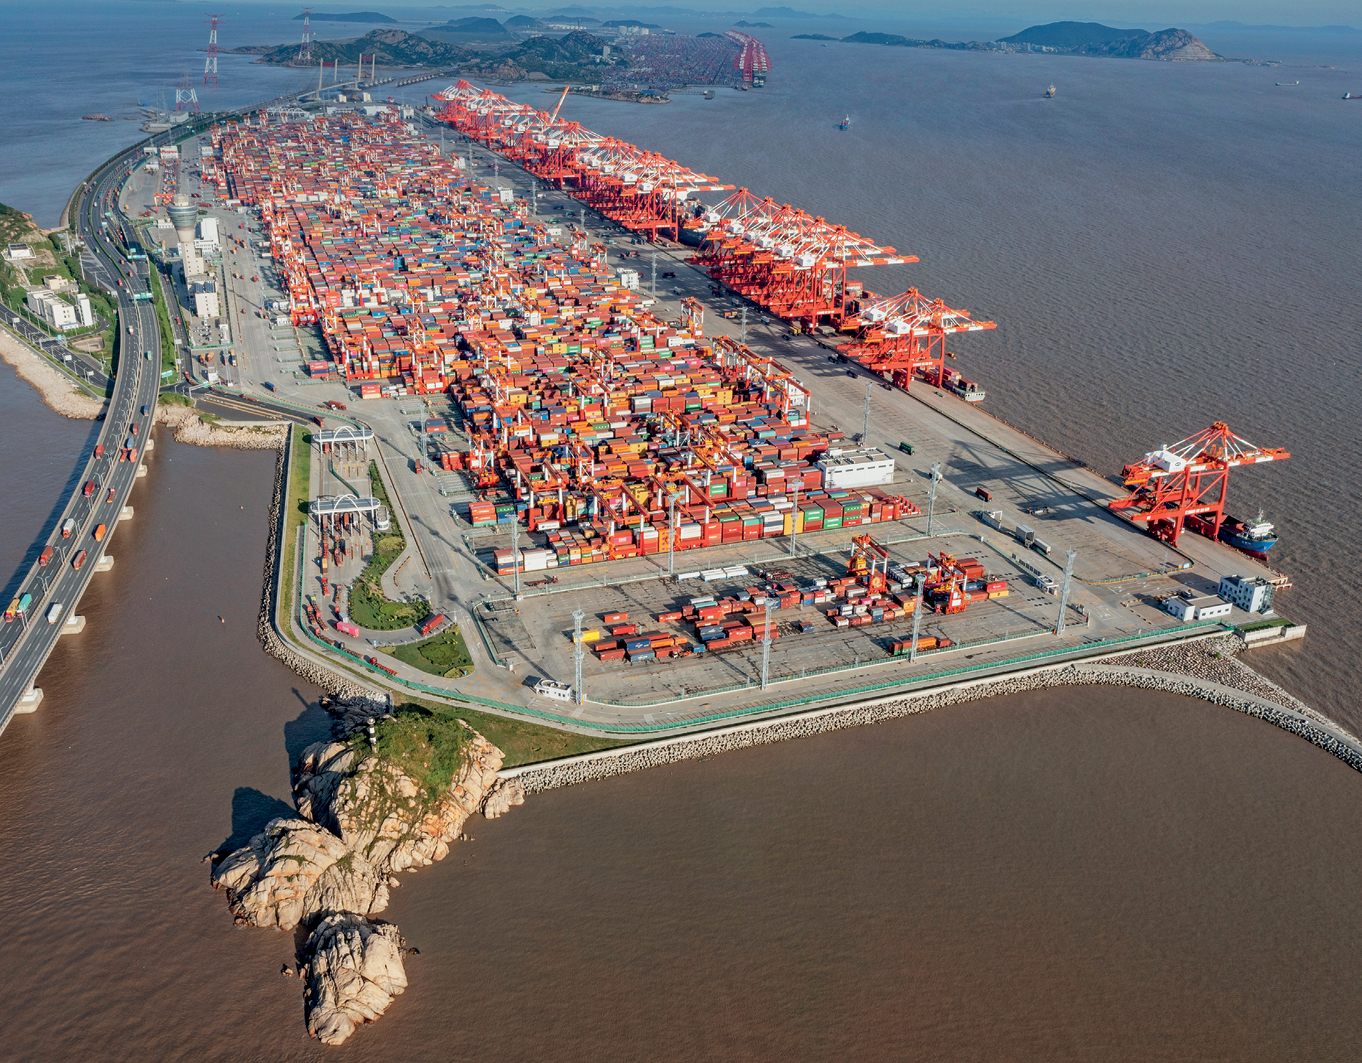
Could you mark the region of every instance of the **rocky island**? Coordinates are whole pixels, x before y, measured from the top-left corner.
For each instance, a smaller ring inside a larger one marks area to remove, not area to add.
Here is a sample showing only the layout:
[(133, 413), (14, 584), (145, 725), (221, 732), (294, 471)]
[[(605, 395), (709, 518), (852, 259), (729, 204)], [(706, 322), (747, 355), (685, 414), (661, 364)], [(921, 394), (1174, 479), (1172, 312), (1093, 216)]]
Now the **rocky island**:
[[(1173, 28), (1152, 32), (1140, 29), (1123, 30), (1095, 23), (1060, 22), (1031, 27), (1016, 34), (994, 41), (953, 41), (916, 39), (890, 33), (862, 31), (840, 39), (844, 43), (1015, 53), (1046, 53), (1082, 56), (1174, 61), (1219, 61), (1223, 59), (1185, 29)], [(826, 41), (838, 40), (821, 34), (801, 34), (793, 38)]]
[(272, 818), (242, 849), (212, 855), (211, 885), (224, 891), (236, 925), (309, 931), (299, 953), (308, 1033), (327, 1044), (342, 1044), (360, 1025), (377, 1020), (407, 985), (403, 958), (409, 951), (397, 927), (374, 920), (387, 906), (397, 873), (428, 865), (445, 857), (470, 816), (478, 812), (492, 819), (524, 801), (520, 782), (497, 779), (504, 754), (463, 721), (449, 715), (406, 709), (394, 715), (366, 700), (331, 706), (338, 716), (335, 740), (307, 746), (294, 769), (293, 796), (298, 816)]

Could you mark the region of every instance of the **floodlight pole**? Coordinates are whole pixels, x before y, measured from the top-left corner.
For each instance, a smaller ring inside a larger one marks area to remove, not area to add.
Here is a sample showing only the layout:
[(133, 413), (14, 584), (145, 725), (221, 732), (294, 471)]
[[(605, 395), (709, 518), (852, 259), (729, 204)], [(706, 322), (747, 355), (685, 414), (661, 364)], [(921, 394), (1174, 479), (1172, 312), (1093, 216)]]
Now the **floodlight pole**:
[(1055, 633), (1056, 637), (1062, 636), (1064, 632), (1067, 605), (1070, 594), (1074, 564), (1077, 551), (1073, 548), (1068, 548), (1066, 555), (1066, 563), (1062, 588), (1060, 597), (1058, 618)]

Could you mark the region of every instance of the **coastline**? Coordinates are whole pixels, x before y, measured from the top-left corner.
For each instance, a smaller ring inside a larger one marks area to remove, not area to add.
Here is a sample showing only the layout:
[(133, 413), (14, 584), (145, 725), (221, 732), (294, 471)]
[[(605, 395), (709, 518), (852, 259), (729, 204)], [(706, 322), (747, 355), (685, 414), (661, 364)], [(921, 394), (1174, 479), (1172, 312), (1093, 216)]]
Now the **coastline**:
[(69, 419), (96, 420), (101, 416), (107, 403), (91, 396), (77, 384), (5, 330), (0, 330), (0, 360), (14, 368), (19, 377), (32, 387), (51, 410)]
[[(1097, 663), (1065, 663), (982, 680), (969, 680), (909, 696), (897, 696), (766, 720), (551, 761), (523, 765), (501, 770), (501, 778), (519, 780), (526, 795), (740, 749), (883, 722), (991, 697), (1068, 686), (1118, 686), (1156, 690), (1192, 697), (1260, 719), (1302, 738), (1362, 773), (1362, 742), (1231, 656), (1243, 646), (1235, 635), (1225, 635), (1169, 650), (1160, 648), (1112, 657)], [(1171, 665), (1174, 671), (1140, 665), (1147, 653), (1152, 659), (1147, 663)]]

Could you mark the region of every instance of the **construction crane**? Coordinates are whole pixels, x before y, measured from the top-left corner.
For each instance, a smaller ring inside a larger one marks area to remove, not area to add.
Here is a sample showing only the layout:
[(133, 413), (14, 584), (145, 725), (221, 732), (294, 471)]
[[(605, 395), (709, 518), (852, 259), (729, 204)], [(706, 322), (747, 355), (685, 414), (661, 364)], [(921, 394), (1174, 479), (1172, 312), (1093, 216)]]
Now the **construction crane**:
[(994, 321), (974, 321), (967, 310), (951, 309), (940, 299), (926, 299), (915, 287), (900, 295), (866, 305), (845, 321), (843, 327), (858, 329), (855, 341), (840, 348), (840, 353), (857, 360), (871, 370), (908, 390), (914, 374), (920, 371), (939, 387), (945, 379), (946, 336), (997, 328)]
[(884, 593), (887, 588), (887, 568), (889, 553), (887, 548), (874, 540), (869, 534), (854, 537), (846, 574), (864, 583), (872, 593)]
[(1111, 510), (1128, 511), (1130, 521), (1146, 524), (1151, 534), (1175, 547), (1186, 525), (1216, 540), (1223, 524), (1229, 472), (1233, 467), (1288, 459), (1290, 455), (1285, 449), (1259, 447), (1234, 434), (1224, 422), (1216, 422), (1208, 429), (1175, 444), (1163, 446), (1122, 469), (1122, 481), (1131, 492), (1126, 498), (1108, 503)]

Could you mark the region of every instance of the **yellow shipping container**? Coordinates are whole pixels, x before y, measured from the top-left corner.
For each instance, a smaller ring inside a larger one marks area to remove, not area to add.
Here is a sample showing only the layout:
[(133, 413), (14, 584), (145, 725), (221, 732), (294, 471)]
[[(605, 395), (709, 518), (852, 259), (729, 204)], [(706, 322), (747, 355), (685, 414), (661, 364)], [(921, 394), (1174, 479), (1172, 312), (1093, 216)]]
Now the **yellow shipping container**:
[(1003, 590), (990, 593), (988, 596), (989, 600), (1006, 597), (1010, 594), (1009, 590)]
[(597, 629), (586, 631), (584, 631), (582, 637), (582, 642), (587, 643), (600, 640), (601, 636), (601, 632)]

